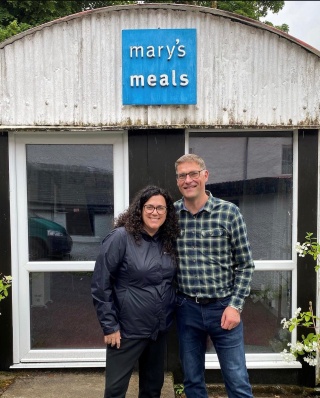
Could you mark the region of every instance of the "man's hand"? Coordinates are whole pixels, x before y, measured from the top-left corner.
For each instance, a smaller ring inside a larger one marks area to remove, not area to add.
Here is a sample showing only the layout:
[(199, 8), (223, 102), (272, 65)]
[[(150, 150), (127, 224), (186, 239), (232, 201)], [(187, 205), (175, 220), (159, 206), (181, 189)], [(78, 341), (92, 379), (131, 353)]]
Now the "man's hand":
[(120, 339), (121, 341), (120, 331), (118, 331), (111, 334), (107, 335), (104, 336), (104, 341), (106, 345), (111, 345), (112, 347), (117, 346), (115, 347), (120, 348)]
[(221, 326), (223, 329), (230, 330), (236, 327), (240, 322), (240, 314), (238, 310), (232, 307), (228, 306), (224, 311), (222, 315), (221, 322)]

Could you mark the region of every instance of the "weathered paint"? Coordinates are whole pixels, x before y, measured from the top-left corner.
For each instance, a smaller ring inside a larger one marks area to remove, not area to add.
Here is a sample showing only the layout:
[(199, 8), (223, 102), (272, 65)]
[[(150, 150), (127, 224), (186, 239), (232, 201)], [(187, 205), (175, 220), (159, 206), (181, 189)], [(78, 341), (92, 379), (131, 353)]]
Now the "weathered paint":
[[(89, 127), (93, 128), (138, 127), (248, 127), (269, 128), (273, 126), (290, 127), (320, 127), (320, 52), (292, 37), (256, 21), (229, 13), (203, 7), (155, 4), (109, 7), (84, 12), (63, 18), (24, 32), (0, 44), (0, 128), (65, 127)], [(197, 28), (198, 65), (197, 88), (198, 105), (168, 106), (122, 106), (121, 55), (121, 29), (148, 29)]]

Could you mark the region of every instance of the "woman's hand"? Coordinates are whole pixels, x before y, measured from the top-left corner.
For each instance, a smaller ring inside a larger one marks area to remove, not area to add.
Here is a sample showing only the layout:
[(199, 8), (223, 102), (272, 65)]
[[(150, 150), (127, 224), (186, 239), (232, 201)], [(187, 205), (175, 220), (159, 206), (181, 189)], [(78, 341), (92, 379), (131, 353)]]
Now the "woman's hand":
[(106, 345), (111, 345), (112, 347), (117, 346), (115, 347), (120, 348), (120, 339), (121, 341), (120, 331), (118, 331), (111, 334), (107, 335), (104, 336), (104, 341)]

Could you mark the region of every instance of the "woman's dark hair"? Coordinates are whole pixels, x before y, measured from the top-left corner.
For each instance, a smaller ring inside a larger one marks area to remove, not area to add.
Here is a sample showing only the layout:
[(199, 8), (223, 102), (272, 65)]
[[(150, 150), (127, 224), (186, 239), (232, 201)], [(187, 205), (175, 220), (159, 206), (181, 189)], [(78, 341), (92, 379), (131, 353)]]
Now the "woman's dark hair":
[(173, 203), (173, 201), (169, 193), (164, 189), (154, 186), (147, 186), (137, 193), (127, 210), (120, 214), (115, 221), (115, 227), (125, 227), (126, 231), (133, 235), (136, 242), (139, 243), (143, 229), (142, 213), (144, 204), (152, 197), (159, 195), (163, 196), (165, 200), (167, 209), (166, 219), (160, 228), (159, 231), (164, 247), (165, 251), (176, 256), (176, 240), (179, 234), (178, 218)]

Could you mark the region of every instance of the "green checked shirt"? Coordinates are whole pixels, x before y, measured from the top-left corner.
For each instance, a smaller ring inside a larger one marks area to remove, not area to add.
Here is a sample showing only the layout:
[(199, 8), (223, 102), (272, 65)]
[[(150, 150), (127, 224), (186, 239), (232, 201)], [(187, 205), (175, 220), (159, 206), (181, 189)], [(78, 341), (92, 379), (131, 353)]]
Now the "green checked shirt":
[(179, 265), (177, 277), (179, 291), (190, 296), (217, 298), (231, 296), (230, 306), (242, 309), (245, 298), (249, 295), (252, 276), (254, 268), (250, 246), (247, 237), (246, 225), (237, 206), (229, 202), (214, 197), (207, 191), (209, 197), (205, 205), (197, 214), (193, 215), (185, 208), (183, 199), (174, 203), (179, 219), (181, 233), (177, 243), (179, 258)]

